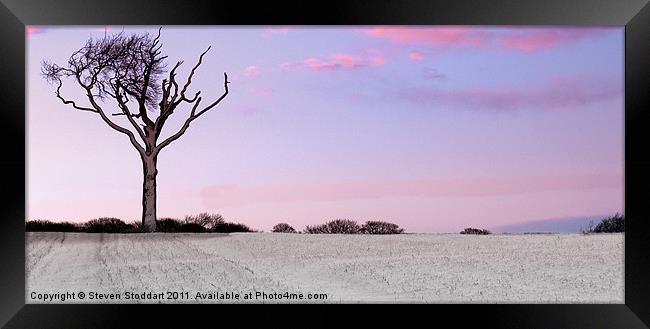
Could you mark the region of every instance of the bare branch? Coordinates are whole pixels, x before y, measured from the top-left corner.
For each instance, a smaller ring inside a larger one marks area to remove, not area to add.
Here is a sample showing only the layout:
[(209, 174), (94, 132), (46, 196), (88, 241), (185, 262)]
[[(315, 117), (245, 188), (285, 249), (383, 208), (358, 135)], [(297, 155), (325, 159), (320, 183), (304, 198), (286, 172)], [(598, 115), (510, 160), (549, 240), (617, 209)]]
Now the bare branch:
[(193, 117), (197, 118), (201, 115), (209, 110), (218, 104), (225, 98), (229, 91), (228, 88), (228, 83), (229, 83), (227, 75), (224, 71), (224, 88), (225, 90), (221, 97), (220, 97), (214, 102), (205, 108)]
[[(196, 74), (211, 46), (201, 53), (185, 80), (179, 81), (176, 70), (183, 62), (179, 62), (166, 74), (166, 57), (162, 54), (161, 27), (156, 34), (128, 35), (121, 33), (110, 35), (106, 34), (98, 39), (91, 38), (78, 50), (71, 55), (64, 67), (44, 62), (42, 64), (42, 74), (51, 84), (57, 84), (56, 95), (63, 103), (78, 110), (98, 113), (104, 122), (115, 130), (127, 135), (132, 143), (141, 154), (158, 152), (185, 133), (192, 121), (218, 105), (228, 95), (228, 75), (224, 73), (224, 93), (212, 103), (204, 104), (201, 91), (193, 92), (189, 90)], [(167, 120), (184, 103), (190, 104), (191, 111), (178, 131), (158, 145), (157, 141)], [(61, 91), (63, 78), (74, 78), (85, 92), (91, 106), (80, 105), (63, 97)], [(118, 109), (107, 112), (102, 109), (103, 103), (109, 97), (117, 101)], [(118, 120), (113, 121), (109, 118), (124, 115), (132, 127)], [(159, 109), (158, 115), (150, 119), (148, 112)], [(161, 79), (169, 73), (168, 79)]]
[(179, 131), (166, 139), (162, 142), (155, 148), (154, 152), (157, 153), (172, 142), (174, 141), (184, 134), (190, 125), (191, 122), (196, 119), (201, 115), (217, 105), (225, 98), (229, 91), (228, 88), (228, 83), (229, 83), (227, 74), (224, 71), (224, 87), (225, 91), (217, 100), (200, 111), (201, 112), (195, 113), (200, 104), (202, 99), (197, 93), (197, 98), (191, 111), (189, 117), (185, 121)]
[[(128, 115), (135, 118), (138, 118), (142, 115), (138, 114), (140, 113), (136, 114), (131, 113), (129, 114)], [(123, 113), (114, 113), (110, 115), (114, 116), (118, 116), (127, 115), (128, 114)]]
[(162, 27), (163, 26), (159, 27), (157, 36), (156, 37), (153, 41), (153, 44), (156, 45), (158, 44), (161, 34)]
[[(119, 90), (120, 89), (116, 90), (116, 99), (118, 102), (119, 106), (122, 110), (124, 115), (126, 116), (128, 120), (135, 129), (141, 138), (143, 142), (146, 146), (147, 144), (147, 140), (145, 136), (144, 132), (140, 127), (135, 121), (127, 105), (122, 98), (122, 97)], [(143, 115), (140, 112), (139, 115)]]
[[(176, 63), (176, 64), (169, 73), (169, 82), (165, 79), (162, 85), (167, 87), (163, 89), (163, 96), (160, 105), (160, 114), (156, 119), (154, 124), (155, 138), (157, 139), (162, 131), (165, 123), (169, 116), (173, 113), (175, 109), (179, 104), (175, 101), (178, 96), (178, 92), (179, 88), (175, 78), (176, 74), (175, 72), (178, 67), (183, 64), (183, 60)], [(174, 95), (170, 97), (172, 90), (172, 86), (174, 89)]]
[(166, 139), (158, 145), (156, 147), (154, 150), (154, 156), (158, 153), (165, 147), (177, 139), (185, 133), (188, 128), (190, 124), (194, 119), (193, 115), (196, 109), (201, 102), (202, 98), (199, 97), (192, 109), (190, 116), (186, 120), (179, 130), (179, 131), (174, 134)]
[(188, 100), (185, 95), (185, 93), (190, 85), (193, 77), (197, 68), (202, 64), (203, 56), (211, 49), (210, 45), (200, 56), (198, 61), (196, 65), (192, 68), (191, 72), (188, 77), (187, 81), (183, 88), (181, 92), (181, 100)]
[(90, 88), (85, 88), (87, 92), (87, 96), (94, 109), (99, 113), (104, 122), (108, 124), (111, 128), (128, 136), (131, 143), (141, 155), (145, 155), (145, 150), (137, 141), (133, 132), (125, 128), (118, 125), (109, 119), (105, 114), (102, 108), (97, 104), (92, 95)]
[(96, 110), (91, 108), (86, 107), (78, 106), (74, 101), (68, 100), (61, 96), (60, 90), (62, 86), (62, 82), (59, 78), (59, 83), (57, 88), (56, 91), (56, 95), (64, 104), (68, 105), (72, 104), (73, 108), (83, 111), (87, 111), (96, 113), (100, 113)]
[(86, 86), (77, 75), (77, 82), (86, 90), (87, 96), (93, 108), (85, 107), (77, 105), (74, 101), (68, 100), (63, 97), (60, 90), (62, 86), (62, 80), (58, 77), (55, 78), (58, 80), (58, 85), (56, 91), (56, 95), (64, 104), (68, 105), (72, 105), (73, 108), (83, 111), (98, 113), (107, 124), (114, 129), (125, 134), (129, 137), (131, 142), (138, 152), (143, 153), (144, 151), (143, 147), (136, 141), (135, 137), (131, 131), (116, 124), (109, 119), (104, 113), (100, 106), (95, 101), (95, 96), (92, 92), (92, 87)]
[(186, 99), (184, 100), (188, 103), (194, 103), (197, 99), (201, 92), (202, 91), (199, 91), (195, 94), (194, 98), (190, 99)]
[[(177, 69), (184, 61), (178, 61), (169, 73), (169, 80), (164, 78), (161, 86), (162, 94), (162, 98), (160, 104), (159, 103), (161, 114), (163, 114), (167, 110), (168, 106), (169, 97), (171, 93), (171, 89), (173, 84), (172, 81), (174, 81), (176, 68)], [(179, 88), (176, 83), (176, 89), (175, 94)]]
[(145, 124), (149, 125), (153, 125), (153, 122), (148, 118), (145, 105), (146, 101), (141, 94), (139, 94), (131, 90), (125, 86), (118, 80), (117, 83), (117, 87), (120, 88), (126, 92), (126, 94), (133, 96), (138, 102), (138, 114), (145, 123)]
[(176, 74), (176, 72), (175, 74), (177, 68), (185, 62), (183, 61), (179, 61), (170, 72), (169, 75), (170, 79), (169, 81), (170, 85), (168, 87), (168, 92), (167, 94), (168, 98), (171, 93), (171, 88), (173, 85), (174, 89), (174, 94), (171, 99), (171, 103), (175, 103), (174, 102), (178, 95), (178, 92), (179, 88), (175, 78)]

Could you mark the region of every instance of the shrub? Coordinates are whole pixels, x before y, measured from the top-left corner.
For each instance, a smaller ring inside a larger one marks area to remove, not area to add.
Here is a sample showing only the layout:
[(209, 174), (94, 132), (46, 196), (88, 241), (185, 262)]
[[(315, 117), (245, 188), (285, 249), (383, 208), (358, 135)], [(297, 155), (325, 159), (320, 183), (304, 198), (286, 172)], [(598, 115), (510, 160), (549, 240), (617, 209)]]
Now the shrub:
[(337, 234), (354, 234), (359, 233), (360, 229), (359, 225), (355, 221), (351, 220), (343, 219), (336, 219), (338, 220), (331, 221), (326, 224), (330, 233)]
[(191, 232), (195, 233), (204, 232), (233, 233), (231, 232), (252, 232), (254, 231), (247, 226), (239, 223), (226, 223), (221, 215), (214, 215), (206, 213), (204, 213), (194, 216), (186, 216), (184, 221), (172, 218), (162, 218), (157, 221), (157, 231), (170, 233), (177, 232)]
[(588, 229), (583, 230), (583, 233), (619, 233), (625, 231), (625, 219), (623, 215), (616, 213), (615, 215), (602, 219), (594, 228), (592, 220), (587, 228)]
[(144, 230), (144, 226), (143, 226), (141, 221), (135, 221), (128, 224), (127, 223), (127, 227), (124, 232), (125, 233), (141, 233), (145, 232)]
[(360, 227), (355, 221), (346, 219), (337, 219), (321, 225), (313, 226), (307, 226), (304, 233), (315, 234), (355, 234), (360, 232)]
[(174, 232), (178, 232), (180, 227), (184, 224), (184, 223), (177, 219), (171, 218), (162, 218), (156, 221), (156, 231), (161, 232), (167, 232), (169, 233)]
[(46, 220), (34, 220), (26, 222), (26, 232), (81, 232), (81, 227), (79, 224), (67, 222), (53, 222)]
[(279, 233), (297, 233), (297, 232), (293, 227), (286, 223), (279, 223), (273, 227), (272, 232)]
[(219, 214), (212, 214), (205, 212), (195, 215), (189, 215), (185, 217), (185, 224), (197, 224), (203, 227), (207, 230), (210, 230), (214, 228), (218, 225), (226, 223), (223, 216)]
[[(34, 220), (26, 222), (26, 232), (76, 232), (99, 233), (139, 233), (144, 232), (142, 223), (138, 221), (132, 222), (128, 224), (117, 218), (105, 218), (94, 219), (82, 224), (78, 224), (67, 222), (62, 222), (58, 223), (45, 220)], [(195, 216), (186, 216), (185, 221), (172, 218), (161, 218), (156, 221), (156, 232), (190, 232), (194, 233), (203, 232), (218, 232), (222, 233), (245, 232), (256, 232), (245, 224), (237, 223), (229, 223), (224, 221), (222, 215), (212, 215), (205, 213)]]
[(464, 230), (460, 232), (460, 234), (464, 234), (483, 235), (488, 235), (492, 233), (490, 231), (485, 229), (469, 228), (465, 228)]
[(326, 224), (323, 224), (319, 225), (311, 226), (307, 225), (304, 231), (304, 233), (311, 234), (326, 234), (330, 233), (327, 225)]
[(83, 231), (90, 233), (122, 233), (126, 231), (129, 225), (117, 218), (109, 218), (105, 217), (91, 220), (87, 222), (83, 226)]
[(178, 227), (176, 232), (190, 232), (195, 233), (206, 232), (206, 228), (203, 226), (199, 224), (195, 223), (183, 223)]
[(244, 232), (256, 232), (246, 225), (239, 223), (230, 223), (226, 222), (224, 223), (218, 224), (213, 227), (210, 231), (211, 232), (223, 233)]
[(380, 221), (368, 221), (361, 226), (359, 233), (368, 234), (400, 234), (404, 232), (404, 229), (401, 228), (396, 224)]

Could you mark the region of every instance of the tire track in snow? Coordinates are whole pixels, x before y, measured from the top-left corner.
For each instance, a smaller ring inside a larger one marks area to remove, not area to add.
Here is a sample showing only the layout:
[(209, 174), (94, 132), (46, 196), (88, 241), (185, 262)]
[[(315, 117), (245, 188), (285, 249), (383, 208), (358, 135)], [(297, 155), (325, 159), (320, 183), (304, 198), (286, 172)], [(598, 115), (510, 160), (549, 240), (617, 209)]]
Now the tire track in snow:
[[(44, 258), (50, 254), (56, 244), (51, 242), (53, 240), (59, 240), (59, 235), (63, 235), (66, 233), (58, 233), (57, 235), (51, 234), (47, 235), (39, 234), (36, 236), (33, 234), (26, 234), (26, 273), (37, 273), (37, 266), (41, 271), (44, 266), (40, 264)], [(61, 237), (59, 242), (63, 242), (65, 238)]]
[[(197, 288), (196, 291), (232, 291), (246, 293), (253, 290), (278, 291), (286, 291), (286, 287), (280, 284), (277, 280), (258, 272), (243, 264), (238, 260), (232, 259), (219, 254), (209, 252), (192, 243), (196, 237), (191, 235), (176, 235), (173, 242), (176, 249), (181, 250), (187, 255), (191, 255), (184, 264), (190, 281), (194, 283)], [(203, 241), (219, 241), (214, 239), (227, 239), (227, 236), (212, 236)]]
[[(101, 286), (100, 282), (105, 281), (105, 272), (100, 271), (94, 252), (98, 242), (98, 237), (89, 234), (71, 233), (56, 233), (57, 240), (49, 240), (52, 245), (50, 251), (38, 260), (28, 253), (27, 263), (33, 262), (34, 266), (27, 273), (27, 284), (30, 291), (44, 292), (77, 291), (82, 288)], [(38, 235), (30, 237), (30, 241), (35, 238), (39, 239)]]
[(131, 289), (135, 291), (186, 291), (190, 292), (229, 291), (324, 292), (331, 296), (326, 302), (385, 301), (472, 302), (504, 303), (567, 302), (610, 303), (623, 301), (623, 235), (551, 235), (547, 236), (497, 235), (485, 237), (448, 235), (407, 235), (390, 237), (286, 235), (263, 233), (235, 234), (224, 236), (205, 234), (110, 234), (103, 235), (66, 233), (64, 237), (56, 233), (43, 234), (29, 234), (27, 250), (28, 291), (49, 292), (90, 289), (101, 292), (110, 292), (115, 289)]

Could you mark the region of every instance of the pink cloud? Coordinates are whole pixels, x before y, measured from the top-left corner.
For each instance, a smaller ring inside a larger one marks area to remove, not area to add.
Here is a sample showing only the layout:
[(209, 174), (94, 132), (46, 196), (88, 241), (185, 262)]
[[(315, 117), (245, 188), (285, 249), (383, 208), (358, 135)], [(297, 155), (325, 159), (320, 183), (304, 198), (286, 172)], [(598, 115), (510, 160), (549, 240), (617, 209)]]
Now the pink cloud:
[(295, 27), (291, 26), (285, 26), (281, 27), (276, 27), (264, 29), (262, 33), (262, 36), (266, 38), (271, 38), (277, 36), (282, 36), (287, 35), (290, 31), (295, 29)]
[(381, 66), (386, 64), (389, 62), (383, 57), (371, 57), (369, 60), (369, 66)]
[(315, 71), (327, 70), (344, 69), (352, 69), (364, 66), (366, 65), (357, 57), (348, 55), (334, 55), (328, 60), (323, 60), (316, 58), (308, 58), (303, 62), (308, 69)]
[(527, 29), (522, 31), (515, 30), (513, 33), (502, 38), (501, 42), (504, 48), (509, 49), (527, 52), (533, 52), (557, 47), (562, 44), (571, 42), (590, 37), (596, 37), (602, 35), (605, 30), (601, 29)]
[(623, 92), (623, 85), (609, 80), (588, 78), (561, 79), (556, 79), (544, 88), (534, 90), (489, 88), (487, 87), (445, 91), (434, 89), (410, 89), (399, 91), (398, 96), (409, 101), (417, 103), (434, 103), (444, 105), (461, 106), (474, 109), (509, 110), (528, 108), (565, 108), (588, 105), (606, 100), (621, 99)]
[(271, 89), (265, 88), (252, 88), (248, 90), (249, 94), (254, 98), (259, 99), (265, 101), (271, 101), (273, 98), (273, 93)]
[(309, 58), (303, 61), (307, 68), (308, 68), (315, 71), (322, 70), (331, 69), (329, 70), (336, 68), (338, 64), (332, 63), (324, 62), (316, 58)]
[(259, 77), (260, 70), (259, 69), (256, 65), (250, 65), (245, 68), (241, 74), (235, 74), (230, 77), (230, 81), (234, 81), (251, 80)]
[(420, 52), (416, 51), (412, 51), (409, 55), (409, 59), (413, 61), (420, 61), (424, 60), (424, 55)]
[(46, 30), (43, 28), (35, 26), (27, 26), (25, 30), (28, 37), (32, 37), (45, 33)]
[(353, 91), (346, 95), (346, 99), (347, 99), (354, 102), (359, 101), (363, 99), (363, 95), (360, 93), (356, 91)]
[(95, 29), (98, 31), (103, 32), (111, 32), (113, 29), (111, 27), (107, 26), (103, 26)]
[[(235, 108), (235, 111), (247, 115), (254, 115), (262, 112), (261, 108), (254, 106), (245, 105)], [(184, 195), (179, 194), (179, 197)], [(186, 194), (190, 192), (185, 192)]]
[(362, 68), (383, 66), (387, 64), (388, 60), (381, 50), (370, 48), (372, 49), (367, 49), (358, 54), (335, 54), (328, 57), (309, 57), (301, 62), (295, 63), (285, 62), (278, 65), (279, 70), (302, 69), (316, 72), (321, 71), (352, 70)]
[(484, 45), (486, 31), (471, 28), (457, 27), (415, 28), (407, 27), (377, 27), (371, 29), (366, 32), (367, 35), (376, 38), (384, 38), (403, 45), (418, 45), (430, 47), (451, 47), (455, 48), (470, 47), (478, 47)]
[(257, 77), (259, 72), (259, 70), (257, 66), (253, 65), (246, 67), (243, 74), (245, 77), (250, 78), (252, 79)]
[(558, 47), (564, 44), (569, 44), (583, 39), (597, 37), (602, 35), (609, 29), (605, 28), (513, 28), (506, 29), (502, 28), (443, 27), (418, 28), (408, 27), (375, 27), (364, 32), (371, 37), (385, 39), (397, 44), (404, 45), (427, 47), (441, 49), (484, 48), (488, 49), (518, 51), (529, 53)]
[[(387, 61), (385, 58), (378, 54), (367, 56), (361, 56), (345, 54), (337, 54), (331, 56), (327, 59), (321, 59), (313, 57), (303, 61), (302, 66), (312, 71), (329, 71), (343, 69), (356, 69), (364, 67), (373, 67), (385, 65)], [(291, 66), (285, 65), (286, 69)]]
[(510, 195), (555, 191), (565, 191), (622, 188), (623, 181), (621, 176), (568, 176), (481, 178), (475, 179), (456, 179), (433, 181), (383, 181), (349, 182), (309, 185), (287, 185), (255, 186), (249, 187), (234, 185), (214, 185), (205, 188), (199, 192), (205, 206), (216, 208), (230, 206), (241, 206), (250, 204), (269, 203), (284, 203), (319, 202), (397, 197), (459, 198)]
[(431, 80), (442, 79), (446, 78), (446, 75), (442, 73), (435, 69), (426, 67), (422, 71), (422, 76), (424, 79)]

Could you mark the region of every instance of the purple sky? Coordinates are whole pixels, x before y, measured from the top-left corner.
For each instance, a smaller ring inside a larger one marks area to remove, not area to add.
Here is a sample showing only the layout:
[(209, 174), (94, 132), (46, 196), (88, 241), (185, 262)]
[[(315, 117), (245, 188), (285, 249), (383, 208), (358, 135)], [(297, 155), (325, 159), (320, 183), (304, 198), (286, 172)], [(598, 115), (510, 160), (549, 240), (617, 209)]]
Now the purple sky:
[[(220, 105), (193, 123), (185, 135), (161, 153), (158, 163), (158, 217), (179, 217), (205, 211), (223, 214), (226, 219), (268, 231), (277, 222), (287, 222), (298, 228), (338, 218), (393, 221), (411, 232), (456, 232), (467, 226), (492, 227), (541, 219), (609, 214), (623, 211), (623, 28), (430, 27), (426, 28), (374, 27), (313, 28), (309, 27), (252, 27), (222, 28), (167, 27), (162, 30), (163, 49), (171, 62), (185, 60), (178, 73), (182, 80), (203, 50), (212, 44), (190, 90), (217, 98), (222, 92), (222, 72), (231, 76), (230, 93)], [(61, 64), (91, 36), (102, 37), (105, 27), (28, 27), (27, 32), (27, 83), (28, 219), (84, 221), (102, 216), (113, 216), (129, 221), (140, 219), (142, 176), (140, 159), (127, 137), (112, 130), (94, 113), (81, 112), (63, 105), (40, 75), (40, 62), (45, 59)], [(177, 130), (189, 109), (177, 111), (163, 133), (163, 139)], [(83, 99), (70, 80), (61, 90), (67, 98)], [(126, 32), (155, 32), (158, 27), (123, 28)], [(123, 27), (108, 27), (109, 34)]]

